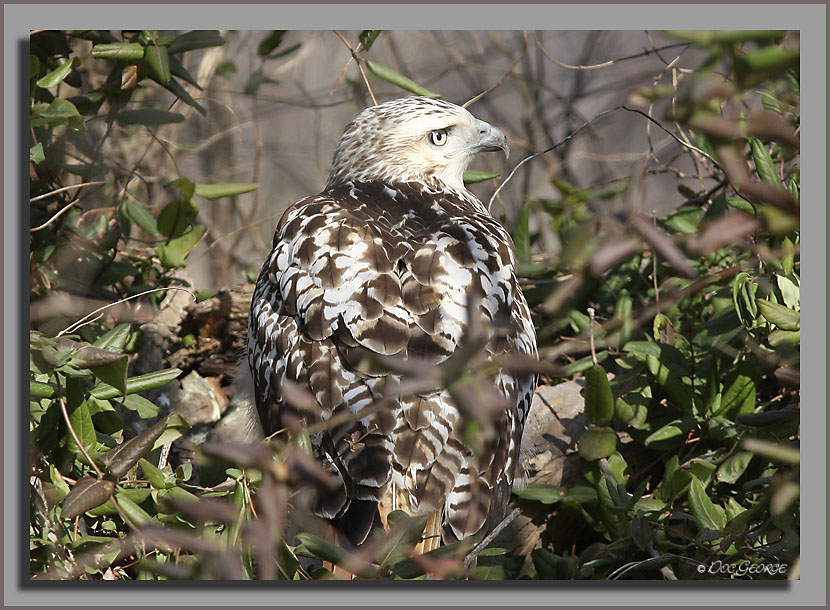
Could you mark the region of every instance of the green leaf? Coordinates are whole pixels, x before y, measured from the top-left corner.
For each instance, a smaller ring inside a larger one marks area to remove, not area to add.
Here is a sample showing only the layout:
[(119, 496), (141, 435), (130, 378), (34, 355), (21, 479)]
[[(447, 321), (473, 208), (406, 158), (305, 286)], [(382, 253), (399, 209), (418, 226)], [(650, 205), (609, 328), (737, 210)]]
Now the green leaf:
[(561, 558), (546, 549), (538, 548), (531, 551), (531, 557), (537, 572), (539, 580), (554, 580), (558, 578), (557, 571), (557, 566)]
[(755, 366), (751, 362), (744, 360), (732, 372), (728, 374), (724, 382), (724, 390), (722, 396), (720, 408), (714, 415), (733, 416), (737, 414), (750, 413), (754, 412), (756, 399)]
[(776, 275), (775, 277), (777, 285), (780, 291), (785, 306), (792, 310), (798, 310), (800, 307), (800, 290), (798, 286), (786, 277), (781, 275)]
[(149, 66), (155, 76), (162, 85), (166, 85), (170, 82), (171, 76), (168, 47), (150, 43), (145, 49), (144, 60)]
[(110, 330), (95, 341), (93, 345), (99, 348), (112, 352), (119, 353), (123, 350), (131, 331), (131, 325), (128, 323), (119, 323)]
[(728, 458), (718, 466), (716, 477), (719, 482), (731, 483), (735, 483), (745, 471), (753, 456), (752, 452), (738, 452)]
[(163, 266), (168, 269), (185, 267), (186, 263), (185, 259), (190, 252), (197, 244), (204, 234), (207, 229), (201, 225), (195, 225), (191, 230), (178, 237), (160, 245), (156, 251)]
[(689, 506), (691, 514), (695, 517), (702, 528), (718, 531), (722, 531), (726, 524), (726, 514), (724, 509), (714, 503), (708, 496), (702, 482), (693, 477), (690, 483), (688, 494)]
[(615, 409), (617, 416), (621, 422), (635, 429), (641, 429), (647, 420), (648, 414), (648, 409), (646, 405), (635, 401), (638, 397), (635, 396), (630, 398), (625, 399), (621, 397), (616, 400)]
[(435, 93), (421, 86), (410, 79), (383, 65), (367, 59), (365, 61), (366, 65), (374, 75), (416, 95), (433, 98), (441, 98), (440, 94)]
[(376, 569), (370, 564), (356, 555), (329, 542), (319, 537), (309, 533), (302, 532), (297, 534), (297, 538), (306, 548), (309, 552), (318, 557), (346, 569), (363, 578), (372, 578), (376, 573)]
[(260, 57), (265, 58), (280, 45), (286, 32), (285, 30), (274, 30), (269, 33), (259, 44), (257, 48), (257, 53)]
[[(592, 356), (588, 355), (565, 366), (562, 370), (562, 375), (568, 377), (585, 372), (593, 366), (593, 361)], [(604, 351), (597, 355), (597, 360), (601, 362), (606, 359), (608, 355), (608, 351)]]
[(30, 148), (30, 161), (36, 164), (38, 164), (45, 160), (45, 155), (43, 149), (43, 143), (39, 142)]
[(113, 481), (97, 479), (92, 477), (83, 477), (74, 484), (62, 504), (61, 517), (71, 519), (105, 503), (113, 494), (115, 487)]
[(744, 42), (760, 42), (777, 41), (783, 38), (786, 32), (782, 30), (668, 30), (666, 33), (677, 38), (691, 42), (696, 45), (705, 47), (718, 43), (728, 43), (732, 44)]
[(195, 194), (206, 199), (215, 200), (220, 198), (233, 196), (250, 192), (259, 188), (260, 183), (222, 183), (218, 184), (195, 184)]
[(168, 48), (170, 54), (175, 54), (205, 48), (221, 46), (226, 43), (217, 30), (196, 30), (179, 35), (171, 41)]
[(119, 359), (111, 363), (102, 366), (90, 367), (90, 370), (96, 378), (103, 382), (108, 384), (117, 389), (124, 395), (126, 392), (126, 385), (128, 358), (126, 354), (122, 354)]
[[(182, 371), (177, 368), (170, 368), (141, 375), (129, 378), (126, 383), (126, 392), (128, 395), (155, 389), (163, 386), (179, 376)], [(90, 394), (99, 399), (106, 399), (115, 398), (123, 394), (114, 387), (104, 383), (100, 383), (91, 390)]]
[(363, 30), (359, 36), (359, 41), (362, 45), (364, 50), (369, 51), (377, 37), (383, 30)]
[(603, 425), (611, 421), (615, 410), (614, 400), (606, 371), (601, 365), (597, 364), (590, 368), (585, 375), (584, 397), (586, 414), (593, 423)]
[(143, 509), (131, 499), (128, 495), (124, 494), (119, 491), (115, 496), (116, 501), (127, 517), (138, 527), (151, 524), (153, 521), (152, 517)]
[(515, 495), (523, 500), (536, 501), (545, 504), (555, 504), (564, 498), (566, 492), (564, 488), (555, 485), (537, 484), (530, 484), (525, 487), (514, 491)]
[(144, 47), (138, 43), (106, 43), (104, 44), (98, 44), (94, 45), (91, 51), (92, 56), (97, 58), (123, 60), (127, 61), (134, 60), (141, 60), (144, 56)]
[(57, 85), (63, 81), (70, 73), (73, 68), (80, 64), (80, 59), (76, 57), (71, 60), (68, 60), (36, 82), (37, 86), (44, 88), (49, 88)]
[(186, 232), (198, 215), (199, 209), (195, 201), (189, 197), (183, 197), (168, 204), (164, 207), (159, 215), (157, 222), (157, 227), (160, 234), (170, 239), (178, 237), (182, 235)]
[(755, 209), (752, 204), (744, 199), (737, 197), (732, 197), (727, 200), (728, 205), (736, 209), (744, 212), (750, 215), (756, 216)]
[(695, 477), (703, 483), (704, 487), (708, 487), (709, 484), (717, 468), (716, 464), (700, 459), (694, 459), (690, 465), (690, 470)]
[(184, 200), (191, 200), (195, 192), (195, 183), (186, 178), (178, 178), (171, 181), (164, 186), (172, 186), (181, 192), (181, 198)]
[(243, 89), (244, 93), (248, 95), (253, 95), (257, 93), (263, 83), (270, 81), (265, 76), (262, 69), (257, 69), (250, 74)]
[(685, 205), (679, 208), (663, 222), (665, 226), (675, 231), (684, 235), (693, 235), (698, 233), (698, 222), (702, 213), (699, 206)]
[[(86, 449), (93, 447), (97, 440), (96, 434), (88, 405), (85, 399), (80, 380), (76, 378), (66, 378), (66, 404), (70, 423), (81, 444)], [(67, 449), (73, 453), (82, 453), (71, 433), (67, 431), (66, 435)]]
[(154, 450), (169, 442), (172, 442), (179, 438), (190, 429), (189, 425), (181, 416), (174, 412), (167, 419), (167, 427), (155, 441), (152, 448)]
[(117, 114), (116, 121), (121, 125), (127, 126), (132, 125), (142, 125), (152, 127), (168, 124), (178, 123), (186, 120), (183, 115), (158, 109), (148, 108), (143, 109), (131, 110), (125, 110)]
[(531, 208), (530, 203), (526, 203), (522, 209), (513, 233), (513, 239), (517, 257), (520, 263), (531, 263), (531, 247), (529, 229), (529, 219)]
[(156, 489), (167, 489), (167, 484), (168, 476), (154, 465), (142, 457), (139, 461), (140, 466), (145, 476), (149, 481), (152, 487)]
[(800, 312), (790, 309), (786, 307), (765, 299), (757, 299), (756, 302), (762, 316), (769, 322), (774, 324), (782, 330), (792, 331), (800, 329)]
[(768, 339), (769, 343), (774, 347), (787, 344), (792, 345), (798, 345), (800, 342), (800, 331), (796, 331), (774, 330), (769, 334)]
[(465, 184), (473, 184), (499, 178), (501, 174), (487, 172), (467, 170), (463, 174), (463, 180)]
[[(424, 557), (433, 560), (437, 560), (447, 558), (463, 559), (472, 548), (472, 541), (468, 538), (463, 540), (445, 545), (424, 554)], [(392, 569), (397, 576), (407, 579), (413, 579), (425, 573), (421, 564), (417, 564), (411, 559), (406, 559), (394, 565)]]
[(659, 358), (661, 354), (660, 350), (660, 346), (656, 343), (649, 341), (629, 341), (623, 346), (623, 350), (638, 360), (645, 362), (648, 356), (658, 357)]
[(170, 55), (169, 60), (171, 75), (174, 76), (191, 85), (197, 89), (202, 90), (202, 88), (192, 75), (184, 67), (179, 58), (174, 55)]
[(63, 98), (57, 97), (45, 108), (34, 112), (29, 124), (34, 127), (47, 124), (53, 126), (69, 125), (73, 129), (82, 131), (85, 127), (84, 120), (77, 108), (73, 103)]
[(697, 424), (696, 419), (692, 416), (684, 416), (670, 421), (653, 432), (644, 440), (643, 444), (647, 447), (656, 443), (680, 440)]
[(30, 379), (30, 398), (49, 398), (55, 396), (58, 390), (56, 386), (50, 384), (38, 382)]
[(171, 78), (169, 82), (166, 86), (166, 89), (172, 93), (178, 98), (196, 109), (202, 116), (206, 116), (207, 112), (205, 108), (195, 101), (191, 95), (183, 88), (179, 82)]
[(122, 210), (127, 218), (149, 234), (157, 237), (161, 235), (157, 228), (157, 220), (152, 216), (148, 210), (141, 205), (131, 201), (125, 201), (122, 206)]
[(610, 455), (615, 451), (617, 443), (617, 434), (611, 427), (592, 427), (585, 430), (580, 437), (578, 443), (578, 451), (581, 457), (588, 461), (593, 461)]
[(223, 60), (217, 67), (215, 73), (218, 76), (225, 78), (230, 78), (237, 73), (237, 68), (235, 63), (231, 60)]
[(130, 394), (124, 398), (123, 405), (130, 410), (136, 411), (141, 419), (151, 419), (157, 416), (159, 412), (159, 407), (149, 400), (138, 394)]
[[(650, 373), (667, 394), (670, 401), (684, 412), (691, 413), (693, 393), (692, 388), (684, 383), (681, 376), (685, 371), (669, 359), (665, 357), (660, 358), (647, 355), (646, 362)], [(677, 349), (665, 344), (660, 344), (661, 353), (671, 352), (683, 356)]]
[[(147, 500), (150, 496), (152, 490), (148, 488), (125, 488), (119, 490), (119, 494), (126, 495), (136, 503), (141, 503)], [(86, 512), (91, 516), (96, 517), (118, 514), (110, 499), (103, 504)]]
[(783, 185), (779, 177), (772, 159), (769, 152), (764, 144), (758, 138), (750, 138), (749, 141), (755, 164), (758, 174), (764, 181), (779, 187), (783, 188)]
[(789, 254), (784, 254), (781, 259), (782, 268), (786, 276), (792, 275), (794, 266), (794, 251), (793, 253), (794, 244), (789, 237), (785, 237), (782, 241), (781, 247), (783, 251), (790, 250)]
[(772, 76), (782, 75), (789, 69), (799, 69), (800, 51), (796, 49), (787, 49), (777, 46), (769, 46), (753, 50), (735, 58), (734, 67), (736, 75), (742, 82), (741, 84), (746, 88), (753, 87)]
[(40, 61), (36, 55), (30, 54), (30, 60), (29, 69), (30, 75), (29, 74), (30, 81), (38, 76), (40, 69)]

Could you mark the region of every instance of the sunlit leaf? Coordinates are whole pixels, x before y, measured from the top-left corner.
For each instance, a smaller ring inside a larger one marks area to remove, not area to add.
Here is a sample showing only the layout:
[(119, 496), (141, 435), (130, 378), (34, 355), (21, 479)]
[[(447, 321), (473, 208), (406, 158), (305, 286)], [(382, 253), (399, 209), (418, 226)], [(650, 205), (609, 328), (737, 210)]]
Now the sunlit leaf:
[(367, 67), (374, 75), (416, 95), (433, 98), (441, 98), (440, 94), (435, 93), (423, 87), (410, 79), (387, 67), (367, 59), (365, 62)]
[(206, 199), (213, 200), (225, 197), (229, 197), (250, 192), (259, 188), (259, 183), (222, 183), (218, 184), (195, 184), (195, 194)]

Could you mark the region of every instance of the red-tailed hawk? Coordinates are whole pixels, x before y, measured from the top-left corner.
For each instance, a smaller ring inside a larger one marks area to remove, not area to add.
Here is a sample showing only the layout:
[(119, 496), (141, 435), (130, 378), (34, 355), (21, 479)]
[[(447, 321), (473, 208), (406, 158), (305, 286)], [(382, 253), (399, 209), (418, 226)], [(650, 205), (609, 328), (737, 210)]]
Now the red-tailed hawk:
[[(341, 486), (317, 499), (313, 512), (330, 520), (354, 546), (364, 542), (372, 527), (383, 524), (390, 509), (429, 515), (426, 537), (447, 542), (490, 531), (502, 519), (517, 469), (521, 434), (537, 379), (498, 369), (488, 378), (502, 407), (492, 417), (493, 433), (474, 454), (461, 439), (459, 406), (445, 388), (390, 396), (390, 389), (401, 376), (360, 366), (367, 353), (441, 365), (461, 347), (468, 324), (468, 297), (472, 298), (476, 325), (488, 329), (483, 351), (495, 358), (511, 354), (536, 355), (535, 334), (527, 305), (516, 279), (516, 259), (510, 236), (463, 183), (463, 174), (475, 152), (509, 150), (505, 134), (456, 105), (436, 99), (410, 96), (367, 108), (348, 125), (337, 148), (325, 190), (291, 205), (278, 223), (271, 251), (257, 281), (249, 319), (248, 360), (254, 382), (257, 408), (266, 435), (284, 427), (281, 415), (289, 410), (281, 391), (286, 379), (309, 389), (320, 406), (320, 419), (338, 422), (311, 437), (315, 455), (334, 475)], [(342, 413), (358, 414), (343, 421)]]

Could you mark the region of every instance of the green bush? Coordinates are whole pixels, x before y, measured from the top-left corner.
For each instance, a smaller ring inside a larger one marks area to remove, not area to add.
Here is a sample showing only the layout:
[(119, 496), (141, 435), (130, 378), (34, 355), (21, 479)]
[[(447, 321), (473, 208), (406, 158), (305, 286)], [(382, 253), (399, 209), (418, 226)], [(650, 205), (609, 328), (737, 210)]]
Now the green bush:
[[(799, 344), (800, 340), (799, 171), (799, 82), (797, 36), (782, 32), (675, 32), (679, 39), (704, 52), (704, 60), (687, 90), (663, 85), (632, 91), (629, 105), (613, 116), (645, 115), (660, 127), (672, 122), (699, 175), (701, 189), (678, 188), (685, 202), (663, 218), (639, 212), (638, 175), (604, 189), (554, 180), (558, 198), (528, 197), (513, 234), (539, 337), (543, 381), (550, 384), (585, 375), (585, 410), (591, 423), (577, 443), (582, 468), (578, 482), (565, 486), (531, 485), (515, 493), (517, 505), (546, 529), (539, 547), (523, 558), (494, 547), (481, 551), (474, 569), (465, 561), (475, 541), (445, 546), (422, 557), (409, 554), (424, 528), (424, 520), (393, 512), (391, 530), (354, 555), (321, 538), (313, 520), (303, 521), (296, 539), (286, 533), (289, 499), (307, 483), (327, 486), (328, 476), (308, 455), (306, 439), (298, 430), (257, 447), (212, 443), (202, 446), (201, 459), (218, 467), (227, 479), (212, 486), (194, 482), (192, 463), (171, 466), (164, 455), (188, 425), (176, 414), (159, 419), (159, 407), (140, 393), (165, 386), (182, 372), (173, 368), (130, 377), (127, 366), (143, 339), (135, 324), (119, 323), (111, 305), (141, 296), (157, 304), (168, 290), (184, 289), (176, 274), (207, 230), (199, 222), (199, 201), (252, 191), (256, 184), (198, 184), (178, 174), (153, 185), (145, 178), (167, 153), (157, 134), (183, 121), (186, 110), (205, 111), (189, 92), (200, 86), (184, 67), (187, 54), (224, 43), (216, 31), (169, 35), (152, 31), (38, 31), (31, 36), (30, 249), (32, 328), (30, 343), (30, 445), (31, 451), (30, 572), (33, 578), (175, 579), (179, 578), (310, 579), (330, 576), (312, 557), (337, 564), (364, 578), (472, 577), (477, 579), (712, 578), (699, 569), (715, 562), (785, 563), (796, 578), (799, 549)], [(367, 57), (379, 31), (364, 31), (356, 55), (372, 76), (414, 93), (438, 95)], [(114, 134), (127, 139), (140, 132), (149, 144), (137, 162), (106, 152)], [(629, 201), (631, 212), (624, 221), (597, 221), (591, 205), (615, 199)], [(263, 38), (257, 50), (262, 62), (296, 51), (280, 48), (283, 32), (273, 32)], [(94, 301), (83, 318), (50, 300), (58, 291)], [(261, 69), (251, 75), (244, 93), (254, 96), (266, 78)], [(124, 429), (127, 413), (144, 423), (139, 434)], [(496, 179), (496, 174), (468, 172), (468, 183)], [(561, 248), (547, 252), (542, 234), (554, 235)], [(76, 205), (83, 197), (95, 202), (84, 212)], [(64, 188), (72, 175), (85, 186)], [(165, 201), (152, 208), (141, 201)]]

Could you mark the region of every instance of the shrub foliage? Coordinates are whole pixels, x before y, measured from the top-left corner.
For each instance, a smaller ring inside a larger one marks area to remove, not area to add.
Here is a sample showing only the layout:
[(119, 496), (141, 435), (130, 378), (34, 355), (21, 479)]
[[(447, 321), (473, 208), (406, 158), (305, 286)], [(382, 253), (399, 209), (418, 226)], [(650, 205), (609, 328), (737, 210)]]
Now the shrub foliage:
[[(799, 60), (797, 37), (787, 32), (672, 32), (680, 41), (702, 51), (704, 59), (686, 88), (662, 85), (636, 90), (613, 117), (640, 115), (678, 139), (700, 179), (700, 190), (678, 189), (685, 202), (665, 217), (642, 210), (641, 175), (601, 188), (554, 180), (555, 198), (527, 196), (513, 235), (540, 340), (540, 373), (548, 385), (583, 376), (585, 408), (590, 424), (577, 441), (581, 470), (575, 484), (529, 486), (515, 493), (516, 506), (546, 529), (537, 547), (525, 558), (498, 548), (476, 549), (477, 562), (465, 561), (477, 540), (450, 545), (422, 556), (410, 552), (424, 527), (423, 519), (393, 513), (391, 530), (354, 554), (325, 540), (314, 521), (299, 518), (299, 534), (288, 533), (290, 499), (309, 485), (327, 486), (327, 476), (311, 459), (299, 429), (257, 446), (209, 443), (200, 448), (200, 463), (220, 464), (226, 478), (212, 487), (195, 481), (193, 463), (169, 464), (165, 452), (189, 427), (177, 414), (160, 417), (160, 408), (142, 393), (163, 388), (182, 373), (176, 367), (133, 376), (129, 365), (142, 340), (135, 303), (158, 305), (170, 291), (185, 288), (176, 274), (207, 230), (199, 221), (199, 201), (235, 195), (256, 188), (255, 184), (198, 184), (181, 175), (159, 184), (154, 168), (167, 154), (160, 136), (191, 112), (206, 112), (196, 99), (200, 84), (184, 67), (188, 56), (224, 44), (218, 32), (39, 31), (30, 36), (30, 296), (33, 314), (30, 344), (30, 572), (33, 578), (84, 579), (316, 579), (331, 575), (310, 557), (339, 565), (361, 578), (419, 578), (534, 579), (735, 578), (738, 565), (786, 565), (787, 570), (743, 573), (741, 578), (797, 577), (799, 549), (799, 412), (800, 275)], [(364, 31), (354, 55), (373, 77), (422, 95), (438, 95), (370, 58), (379, 31)], [(629, 203), (626, 218), (600, 220), (591, 207), (616, 197)], [(282, 32), (273, 32), (257, 48), (263, 63), (296, 51), (282, 48)], [(114, 133), (127, 145), (135, 131), (150, 136), (141, 155), (113, 154)], [(87, 317), (61, 304), (60, 293), (90, 302)], [(139, 192), (167, 202), (156, 210), (147, 209)], [(255, 96), (264, 76), (253, 74), (245, 92)], [(469, 182), (492, 180), (493, 174), (470, 173)]]

